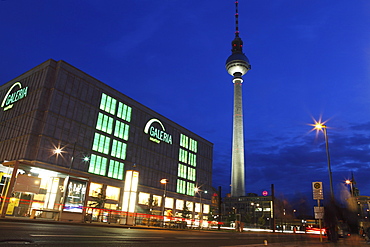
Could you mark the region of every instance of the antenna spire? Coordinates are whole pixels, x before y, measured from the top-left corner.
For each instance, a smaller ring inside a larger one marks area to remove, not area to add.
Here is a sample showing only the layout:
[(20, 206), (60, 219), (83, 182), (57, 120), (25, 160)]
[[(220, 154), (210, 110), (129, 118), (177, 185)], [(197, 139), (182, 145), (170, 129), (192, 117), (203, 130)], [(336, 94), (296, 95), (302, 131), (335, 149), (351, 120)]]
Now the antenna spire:
[(235, 16), (235, 36), (238, 37), (239, 37), (239, 30), (238, 23), (239, 25), (238, 16), (239, 18), (238, 9), (238, 1), (235, 1), (235, 11), (236, 9)]
[(235, 3), (235, 37), (233, 41), (232, 42), (232, 50), (230, 50), (234, 53), (239, 53), (243, 54), (242, 50), (243, 42), (239, 36), (239, 22), (238, 5), (238, 0), (236, 0)]

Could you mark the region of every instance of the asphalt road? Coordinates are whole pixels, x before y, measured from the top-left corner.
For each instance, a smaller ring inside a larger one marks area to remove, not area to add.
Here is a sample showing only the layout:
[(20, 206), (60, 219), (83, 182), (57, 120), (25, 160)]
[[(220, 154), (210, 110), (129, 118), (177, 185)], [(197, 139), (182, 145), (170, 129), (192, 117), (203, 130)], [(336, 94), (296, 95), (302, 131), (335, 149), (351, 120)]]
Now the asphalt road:
[(235, 246), (239, 245), (248, 246), (256, 246), (256, 244), (263, 246), (265, 239), (270, 243), (293, 242), (306, 242), (311, 240), (317, 236), (298, 234), (246, 233), (242, 233), (219, 231), (179, 230), (149, 229), (141, 229), (117, 227), (84, 225), (40, 223), (14, 222), (0, 221), (0, 246), (18, 246), (22, 245), (33, 246), (50, 246), (54, 247), (63, 246), (83, 246), (99, 247), (106, 246), (146, 246), (150, 247), (161, 246), (173, 246), (178, 247), (189, 246), (194, 247)]

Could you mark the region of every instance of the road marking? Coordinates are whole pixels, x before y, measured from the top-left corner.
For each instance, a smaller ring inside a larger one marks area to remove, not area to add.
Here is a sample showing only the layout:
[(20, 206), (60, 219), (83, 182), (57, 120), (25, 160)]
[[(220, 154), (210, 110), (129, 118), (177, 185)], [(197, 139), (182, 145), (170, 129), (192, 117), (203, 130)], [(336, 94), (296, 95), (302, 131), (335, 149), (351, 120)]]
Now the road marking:
[(178, 239), (192, 239), (190, 240), (197, 239), (201, 239), (199, 240), (206, 239), (210, 239), (215, 240), (220, 239), (221, 241), (221, 239), (225, 240), (226, 239), (231, 239), (228, 237), (203, 237), (199, 236), (201, 237), (189, 236), (191, 237), (175, 237)]
[(162, 239), (165, 237), (141, 237), (143, 236), (137, 237), (122, 236), (112, 235), (103, 235), (99, 236), (91, 235), (70, 235), (52, 234), (30, 234), (31, 237), (79, 237), (98, 238), (113, 238), (132, 239)]
[(267, 246), (263, 244), (249, 244), (247, 245), (238, 245), (224, 246), (219, 246), (222, 247), (254, 247)]

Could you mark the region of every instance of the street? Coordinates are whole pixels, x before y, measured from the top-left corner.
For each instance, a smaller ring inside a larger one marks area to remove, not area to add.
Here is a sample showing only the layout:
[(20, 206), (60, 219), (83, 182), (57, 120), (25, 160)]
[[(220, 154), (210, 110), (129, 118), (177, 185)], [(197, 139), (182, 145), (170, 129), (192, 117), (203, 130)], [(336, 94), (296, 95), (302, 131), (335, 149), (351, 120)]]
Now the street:
[(142, 229), (118, 227), (99, 226), (95, 225), (43, 223), (14, 222), (0, 221), (0, 246), (17, 246), (21, 245), (38, 246), (138, 246), (174, 246), (178, 247), (187, 246), (200, 246), (205, 247), (212, 246), (218, 246), (253, 245), (257, 244), (263, 246), (265, 239), (270, 243), (293, 242), (302, 242), (311, 241), (318, 236), (299, 234), (289, 234), (255, 233), (246, 232), (242, 233), (238, 233), (229, 231), (210, 231), (188, 230)]

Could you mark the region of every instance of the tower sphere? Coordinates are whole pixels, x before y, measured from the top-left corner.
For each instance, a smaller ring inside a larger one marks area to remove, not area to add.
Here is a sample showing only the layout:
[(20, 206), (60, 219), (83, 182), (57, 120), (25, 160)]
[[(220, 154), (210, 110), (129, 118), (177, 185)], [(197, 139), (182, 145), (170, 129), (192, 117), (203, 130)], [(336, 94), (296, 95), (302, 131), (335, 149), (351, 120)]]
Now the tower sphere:
[(244, 53), (234, 53), (230, 55), (226, 61), (226, 68), (229, 74), (233, 76), (236, 74), (234, 73), (241, 73), (241, 76), (247, 73), (251, 68), (251, 66), (248, 59), (245, 55)]

